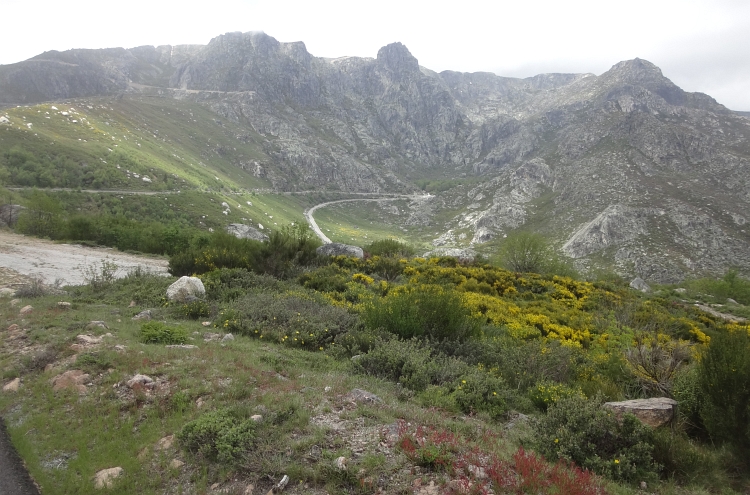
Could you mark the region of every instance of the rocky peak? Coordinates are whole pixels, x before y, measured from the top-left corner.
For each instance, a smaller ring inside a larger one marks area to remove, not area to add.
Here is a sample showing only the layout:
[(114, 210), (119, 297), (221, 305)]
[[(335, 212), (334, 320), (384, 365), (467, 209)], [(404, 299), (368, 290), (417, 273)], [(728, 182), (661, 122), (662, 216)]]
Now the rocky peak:
[(383, 47), (378, 51), (377, 58), (378, 63), (395, 72), (408, 71), (419, 71), (419, 66), (418, 61), (402, 43), (396, 42)]
[(661, 70), (654, 64), (646, 60), (636, 58), (634, 59), (617, 63), (611, 69), (600, 76), (600, 82), (617, 86), (640, 86), (661, 97), (669, 104), (682, 106), (686, 104), (688, 100), (685, 92), (663, 75)]

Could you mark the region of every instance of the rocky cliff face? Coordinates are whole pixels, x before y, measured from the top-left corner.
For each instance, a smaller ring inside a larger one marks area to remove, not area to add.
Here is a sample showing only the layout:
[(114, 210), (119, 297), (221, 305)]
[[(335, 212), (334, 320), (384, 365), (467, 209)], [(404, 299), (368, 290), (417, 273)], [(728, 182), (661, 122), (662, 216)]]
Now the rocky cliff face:
[(408, 218), (426, 225), (443, 209), (456, 213), (452, 221), (437, 226), (436, 243), (456, 247), (501, 238), (519, 227), (536, 228), (555, 238), (560, 248), (585, 268), (613, 262), (622, 271), (651, 280), (672, 281), (691, 271), (719, 271), (732, 265), (750, 269), (750, 251), (745, 224), (750, 205), (750, 119), (724, 108), (707, 95), (684, 92), (647, 61), (637, 59), (618, 63), (604, 74), (544, 74), (525, 79), (506, 78), (487, 73), (434, 72), (419, 66), (417, 59), (400, 42), (383, 47), (374, 58), (319, 59), (308, 53), (303, 43), (281, 43), (262, 33), (231, 33), (214, 38), (208, 45), (49, 52), (22, 63), (0, 67), (0, 104), (18, 104), (81, 96), (150, 93), (202, 102), (227, 119), (251, 127), (266, 138), (264, 151), (273, 160), (271, 178), (275, 187), (286, 190), (320, 188), (359, 191), (410, 191), (419, 177), (463, 178), (482, 177), (473, 187), (449, 190)]

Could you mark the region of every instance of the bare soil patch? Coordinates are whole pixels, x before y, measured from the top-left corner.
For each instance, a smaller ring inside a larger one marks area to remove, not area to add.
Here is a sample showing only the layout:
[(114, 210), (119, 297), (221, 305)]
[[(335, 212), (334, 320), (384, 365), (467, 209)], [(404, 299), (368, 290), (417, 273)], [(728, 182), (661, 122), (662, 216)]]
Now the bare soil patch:
[(98, 270), (103, 260), (114, 263), (118, 266), (117, 276), (121, 277), (138, 267), (153, 273), (167, 274), (168, 261), (162, 258), (124, 253), (111, 248), (96, 248), (72, 244), (62, 244), (42, 239), (20, 235), (0, 230), (0, 287), (16, 287), (29, 281), (33, 277), (41, 277), (45, 284), (51, 285), (59, 280), (64, 285), (80, 285), (86, 283), (86, 272), (92, 270)]

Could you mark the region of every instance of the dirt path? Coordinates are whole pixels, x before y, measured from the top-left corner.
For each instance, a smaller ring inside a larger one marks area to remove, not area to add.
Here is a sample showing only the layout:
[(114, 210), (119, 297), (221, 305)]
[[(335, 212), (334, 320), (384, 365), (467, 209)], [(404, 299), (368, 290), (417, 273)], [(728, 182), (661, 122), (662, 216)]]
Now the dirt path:
[(361, 198), (337, 200), (321, 203), (305, 210), (304, 215), (308, 223), (317, 236), (321, 239), (323, 243), (328, 244), (333, 242), (324, 234), (317, 224), (313, 217), (314, 212), (318, 209), (334, 204), (357, 201), (372, 201), (379, 202), (396, 200), (401, 199), (416, 199), (430, 196), (429, 194), (425, 196), (413, 195), (390, 195), (382, 197), (368, 198)]
[(39, 491), (27, 471), (11, 442), (5, 426), (4, 420), (0, 417), (0, 494), (17, 495), (39, 495)]
[(46, 284), (53, 284), (60, 279), (63, 285), (78, 285), (86, 283), (87, 273), (92, 270), (99, 271), (103, 260), (114, 263), (118, 266), (117, 276), (123, 277), (131, 270), (139, 266), (148, 271), (156, 273), (167, 273), (168, 260), (161, 258), (127, 254), (110, 248), (94, 248), (70, 244), (59, 244), (45, 240), (16, 234), (6, 231), (0, 231), (0, 287), (11, 287), (28, 281), (30, 277), (41, 277)]

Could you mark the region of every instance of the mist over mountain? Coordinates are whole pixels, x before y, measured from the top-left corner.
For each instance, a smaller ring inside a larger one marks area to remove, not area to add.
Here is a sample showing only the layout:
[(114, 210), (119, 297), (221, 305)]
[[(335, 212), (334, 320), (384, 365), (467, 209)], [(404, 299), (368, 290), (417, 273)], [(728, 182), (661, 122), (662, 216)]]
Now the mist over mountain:
[(229, 33), (215, 38), (209, 44), (47, 52), (23, 62), (0, 67), (0, 107), (87, 97), (131, 98), (149, 96), (201, 103), (223, 119), (262, 135), (266, 160), (254, 169), (280, 191), (319, 189), (359, 192), (412, 192), (427, 181), (455, 181), (426, 202), (415, 203), (403, 223), (435, 226), (435, 245), (459, 247), (499, 240), (519, 229), (543, 232), (582, 268), (609, 267), (653, 281), (675, 281), (690, 273), (721, 272), (731, 267), (750, 270), (750, 239), (746, 225), (750, 208), (750, 117), (727, 109), (706, 94), (685, 92), (663, 76), (659, 68), (641, 58), (618, 63), (599, 77), (591, 74), (542, 74), (522, 80), (485, 73), (434, 72), (425, 67), (399, 42), (382, 47), (375, 58), (346, 57), (326, 60), (309, 54), (303, 42), (281, 43), (264, 33)]

